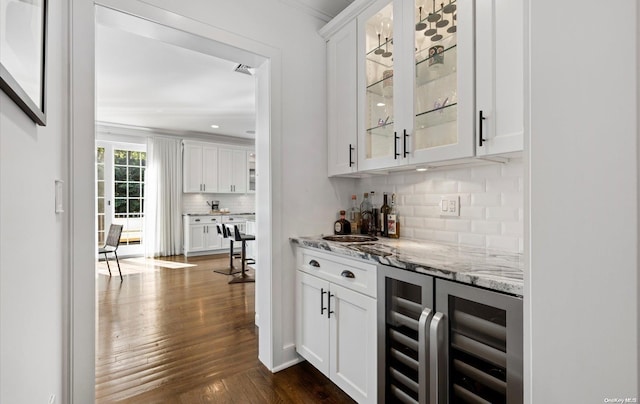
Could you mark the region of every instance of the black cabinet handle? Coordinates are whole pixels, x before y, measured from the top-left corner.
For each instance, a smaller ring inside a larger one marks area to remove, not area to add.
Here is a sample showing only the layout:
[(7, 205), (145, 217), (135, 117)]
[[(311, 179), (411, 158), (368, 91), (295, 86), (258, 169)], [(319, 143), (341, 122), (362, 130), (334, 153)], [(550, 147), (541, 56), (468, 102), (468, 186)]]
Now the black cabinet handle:
[(353, 167), (351, 166), (355, 163), (352, 160), (352, 153), (354, 150), (354, 149), (352, 145), (353, 144), (349, 144), (349, 167)]
[(353, 272), (348, 270), (343, 270), (341, 274), (342, 277), (351, 278), (355, 278), (355, 276)]
[(197, 222), (200, 222), (200, 219), (196, 219), (193, 221)]
[(331, 298), (335, 296), (336, 295), (332, 294), (329, 292), (328, 297), (328, 318), (330, 318), (330, 315), (335, 312), (331, 310)]
[(404, 150), (403, 155), (404, 153), (403, 157), (406, 158), (409, 153), (407, 150), (407, 138), (410, 136), (408, 135), (406, 129), (404, 129), (404, 135), (403, 144)]
[(479, 112), (479, 146), (481, 147), (483, 146), (483, 142), (487, 140), (483, 138), (483, 122), (486, 118), (483, 116), (483, 112), (481, 109)]
[(394, 131), (394, 159), (397, 159), (400, 154), (398, 153), (397, 146), (398, 146), (397, 143), (399, 139), (398, 135), (397, 137), (397, 132)]
[(324, 303), (323, 300), (324, 294), (328, 293), (322, 287), (321, 289), (321, 313), (319, 314), (323, 315), (324, 312), (327, 308), (324, 307)]
[(309, 263), (309, 265), (314, 267), (319, 268), (320, 266), (319, 262), (315, 260), (311, 260)]

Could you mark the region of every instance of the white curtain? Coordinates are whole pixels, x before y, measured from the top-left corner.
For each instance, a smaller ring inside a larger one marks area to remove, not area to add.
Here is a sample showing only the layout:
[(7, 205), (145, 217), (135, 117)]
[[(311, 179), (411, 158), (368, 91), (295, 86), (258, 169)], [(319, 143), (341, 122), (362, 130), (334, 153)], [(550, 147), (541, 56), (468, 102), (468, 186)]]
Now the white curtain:
[(150, 257), (177, 255), (182, 253), (182, 151), (180, 139), (154, 137), (147, 140), (147, 165), (145, 183), (145, 214), (144, 218), (145, 256)]

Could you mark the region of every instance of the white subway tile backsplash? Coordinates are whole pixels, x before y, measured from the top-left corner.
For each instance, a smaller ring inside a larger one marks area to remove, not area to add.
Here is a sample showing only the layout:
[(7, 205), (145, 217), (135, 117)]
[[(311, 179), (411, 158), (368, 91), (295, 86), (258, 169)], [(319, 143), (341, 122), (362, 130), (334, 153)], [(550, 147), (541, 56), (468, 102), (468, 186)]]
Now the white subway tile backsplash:
[(500, 222), (477, 221), (473, 221), (471, 225), (472, 232), (478, 234), (495, 234), (493, 235), (501, 234), (502, 227)]
[(502, 206), (502, 195), (494, 193), (487, 193), (483, 192), (481, 193), (475, 193), (471, 195), (471, 205), (475, 206), (488, 207)]
[(445, 229), (450, 231), (461, 232), (470, 232), (471, 230), (471, 221), (467, 220), (453, 219), (448, 219), (450, 220), (445, 220)]
[(485, 192), (486, 188), (485, 180), (479, 180), (473, 181), (467, 180), (463, 180), (458, 182), (458, 192), (473, 193), (478, 193)]
[[(359, 201), (363, 192), (376, 191), (376, 204), (380, 206), (382, 199), (382, 192), (396, 193), (401, 222), (401, 237), (406, 238), (429, 240), (519, 252), (523, 252), (523, 164), (520, 158), (504, 164), (498, 163), (479, 166), (450, 169), (441, 169), (419, 173), (413, 172), (393, 173), (386, 176), (361, 179), (358, 185)], [(460, 196), (460, 217), (440, 216), (440, 199), (445, 196)]]
[(492, 249), (512, 251), (518, 251), (520, 244), (518, 237), (498, 236), (488, 235), (486, 247)]
[(514, 177), (507, 178), (501, 178), (487, 179), (486, 186), (486, 192), (514, 192), (519, 191), (520, 187), (519, 179)]
[(183, 196), (183, 213), (208, 213), (211, 209), (209, 205), (207, 205), (207, 201), (218, 200), (220, 203), (219, 208), (228, 208), (231, 213), (244, 213), (255, 212), (255, 194), (197, 194), (185, 193)]
[(434, 218), (426, 218), (425, 221), (425, 227), (431, 229), (444, 230), (445, 228), (445, 221), (444, 219)]
[(463, 204), (460, 208), (460, 217), (470, 219), (484, 219), (486, 212), (486, 207), (464, 206)]
[(486, 217), (488, 220), (511, 221), (517, 221), (519, 218), (519, 212), (517, 208), (505, 207), (487, 207), (486, 210)]
[(478, 234), (468, 233), (460, 233), (458, 240), (460, 244), (464, 245), (482, 247), (486, 247), (486, 236)]

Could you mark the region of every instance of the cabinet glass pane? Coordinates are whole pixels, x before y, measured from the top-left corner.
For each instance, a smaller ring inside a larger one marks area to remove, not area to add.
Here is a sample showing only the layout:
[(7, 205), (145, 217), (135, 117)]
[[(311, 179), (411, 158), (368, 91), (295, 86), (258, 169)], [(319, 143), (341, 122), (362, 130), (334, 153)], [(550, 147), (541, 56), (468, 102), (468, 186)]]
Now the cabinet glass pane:
[(419, 150), (458, 143), (457, 112), (457, 23), (456, 1), (436, 2), (432, 0), (415, 0), (415, 98), (414, 102), (415, 110), (415, 129), (414, 150)]
[(393, 74), (394, 47), (393, 42), (393, 5), (389, 4), (379, 12), (367, 20), (365, 29), (366, 37), (365, 44), (366, 48), (365, 69), (366, 75), (365, 120), (366, 132), (365, 155), (367, 159), (391, 156), (394, 152), (394, 123)]

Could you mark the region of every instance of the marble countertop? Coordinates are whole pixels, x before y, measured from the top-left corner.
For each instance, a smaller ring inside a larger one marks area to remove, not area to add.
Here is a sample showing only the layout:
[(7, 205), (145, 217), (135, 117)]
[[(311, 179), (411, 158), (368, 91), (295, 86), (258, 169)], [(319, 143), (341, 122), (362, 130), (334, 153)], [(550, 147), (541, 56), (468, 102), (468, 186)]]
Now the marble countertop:
[(291, 237), (291, 242), (303, 247), (327, 251), (340, 255), (422, 273), (515, 295), (523, 296), (523, 275), (524, 263), (522, 254), (455, 245), (419, 240), (378, 238), (378, 241), (354, 243), (327, 241), (320, 236), (307, 237)]

